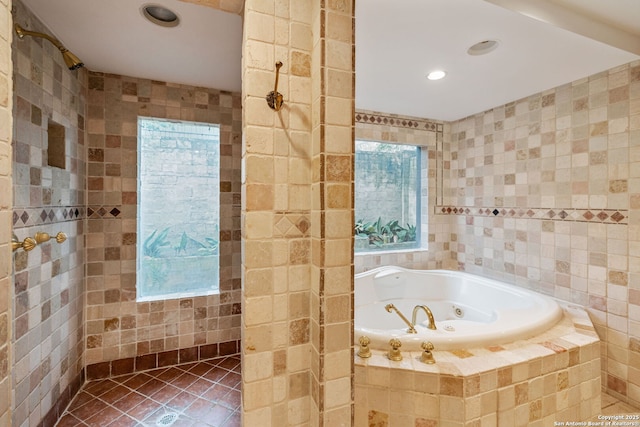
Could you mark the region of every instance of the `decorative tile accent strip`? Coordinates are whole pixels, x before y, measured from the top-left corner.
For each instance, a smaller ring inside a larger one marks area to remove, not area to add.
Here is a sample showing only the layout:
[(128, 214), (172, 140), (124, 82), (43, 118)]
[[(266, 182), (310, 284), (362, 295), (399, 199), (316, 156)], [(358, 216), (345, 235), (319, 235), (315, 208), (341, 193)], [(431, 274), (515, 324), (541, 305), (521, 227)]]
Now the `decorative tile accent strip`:
[(238, 354), (240, 349), (240, 340), (232, 340), (234, 341), (223, 342), (203, 345), (180, 349), (176, 349), (162, 352), (145, 354), (134, 357), (90, 364), (86, 368), (86, 372), (87, 380), (103, 379), (123, 375), (164, 367), (180, 364), (200, 361), (221, 356), (229, 356)]
[(85, 208), (80, 206), (72, 206), (68, 207), (53, 207), (25, 208), (15, 209), (13, 212), (13, 228), (20, 228), (48, 224), (79, 220), (85, 218)]
[(536, 208), (508, 208), (465, 207), (437, 206), (435, 214), (454, 215), (481, 216), (491, 216), (511, 218), (537, 219), (546, 220), (588, 222), (595, 222), (613, 224), (628, 224), (628, 210), (602, 209), (574, 209), (570, 208), (562, 209)]
[(356, 123), (364, 123), (384, 125), (426, 130), (438, 132), (443, 132), (443, 124), (430, 121), (424, 119), (400, 117), (393, 115), (374, 113), (365, 113), (357, 112), (355, 118)]
[(122, 206), (88, 206), (87, 209), (87, 218), (91, 219), (102, 218), (108, 219), (111, 218), (118, 218), (122, 210)]
[(274, 237), (308, 237), (311, 223), (308, 214), (304, 212), (296, 212), (290, 211), (288, 212), (275, 212), (273, 225), (274, 227)]

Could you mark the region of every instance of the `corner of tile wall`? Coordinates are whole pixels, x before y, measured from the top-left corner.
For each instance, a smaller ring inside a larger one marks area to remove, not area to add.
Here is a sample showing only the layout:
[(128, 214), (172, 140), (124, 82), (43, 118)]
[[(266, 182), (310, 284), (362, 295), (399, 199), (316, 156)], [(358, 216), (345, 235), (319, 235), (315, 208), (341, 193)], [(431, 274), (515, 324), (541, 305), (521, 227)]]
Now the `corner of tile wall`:
[[(0, 57), (0, 203), (0, 425), (5, 426), (11, 425), (12, 409), (12, 357), (11, 353), (12, 327), (13, 323), (11, 301), (11, 250), (12, 184), (11, 167), (12, 151), (11, 146), (13, 123), (12, 111), (13, 101), (13, 69), (12, 58), (8, 53), (11, 49), (13, 23), (11, 19), (4, 19), (0, 24), (0, 49), (3, 53)], [(9, 17), (13, 2), (5, 0), (0, 2), (0, 15)]]
[(640, 102), (640, 61), (634, 61), (451, 123), (450, 148), (450, 175), (440, 215), (450, 217), (459, 269), (503, 280), (586, 307), (602, 340), (602, 384), (606, 392), (640, 408), (640, 377), (636, 367), (640, 354), (635, 338), (640, 334), (640, 290), (638, 286), (640, 258)]

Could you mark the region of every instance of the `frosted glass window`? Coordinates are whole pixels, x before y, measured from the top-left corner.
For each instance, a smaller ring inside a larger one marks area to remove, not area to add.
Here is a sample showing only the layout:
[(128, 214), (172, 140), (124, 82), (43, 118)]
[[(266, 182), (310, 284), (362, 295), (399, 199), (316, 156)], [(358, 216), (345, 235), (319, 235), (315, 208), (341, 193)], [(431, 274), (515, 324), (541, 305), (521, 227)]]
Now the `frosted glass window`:
[(355, 251), (360, 252), (384, 250), (389, 251), (409, 249), (420, 247), (420, 168), (421, 150), (418, 146), (367, 141), (356, 141), (355, 150)]
[(220, 185), (219, 126), (200, 123), (164, 120), (139, 117), (138, 122), (138, 195), (137, 230), (137, 295), (139, 300), (183, 297), (194, 295), (203, 295), (219, 292), (219, 203)]

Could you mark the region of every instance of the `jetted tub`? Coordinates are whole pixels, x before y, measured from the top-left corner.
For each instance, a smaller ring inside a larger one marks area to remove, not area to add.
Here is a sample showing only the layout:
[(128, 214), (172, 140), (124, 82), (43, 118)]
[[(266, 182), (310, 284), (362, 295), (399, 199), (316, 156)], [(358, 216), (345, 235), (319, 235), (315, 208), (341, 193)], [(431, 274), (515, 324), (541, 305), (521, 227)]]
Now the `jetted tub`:
[[(398, 267), (386, 266), (355, 275), (355, 341), (357, 347), (360, 336), (369, 336), (371, 348), (388, 350), (391, 337), (400, 339), (403, 351), (419, 351), (422, 342), (430, 341), (437, 350), (447, 350), (491, 346), (533, 337), (549, 329), (561, 319), (563, 311), (556, 301), (549, 297), (499, 281), (461, 272), (441, 270), (410, 270)], [(418, 310), (416, 321), (416, 334), (406, 332), (408, 327), (395, 312), (386, 312), (385, 305), (392, 303), (410, 322), (415, 305), (427, 305), (435, 318), (436, 330), (427, 329), (428, 321), (424, 310)]]

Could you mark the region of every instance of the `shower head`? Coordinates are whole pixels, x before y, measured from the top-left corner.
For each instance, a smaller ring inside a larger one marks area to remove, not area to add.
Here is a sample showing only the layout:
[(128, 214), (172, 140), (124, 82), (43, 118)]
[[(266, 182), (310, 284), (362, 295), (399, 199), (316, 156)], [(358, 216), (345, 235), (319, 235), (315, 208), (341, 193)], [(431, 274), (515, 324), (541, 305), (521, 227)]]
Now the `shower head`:
[(67, 50), (63, 51), (61, 50), (62, 55), (65, 63), (70, 70), (75, 70), (84, 66), (83, 62), (74, 54), (71, 51)]
[(43, 38), (47, 40), (52, 43), (55, 47), (59, 49), (63, 57), (64, 62), (70, 70), (75, 70), (79, 68), (84, 66), (81, 60), (74, 54), (65, 47), (64, 47), (60, 41), (53, 37), (46, 34), (32, 31), (26, 30), (18, 24), (14, 24), (14, 28), (19, 38), (23, 39), (25, 35)]

